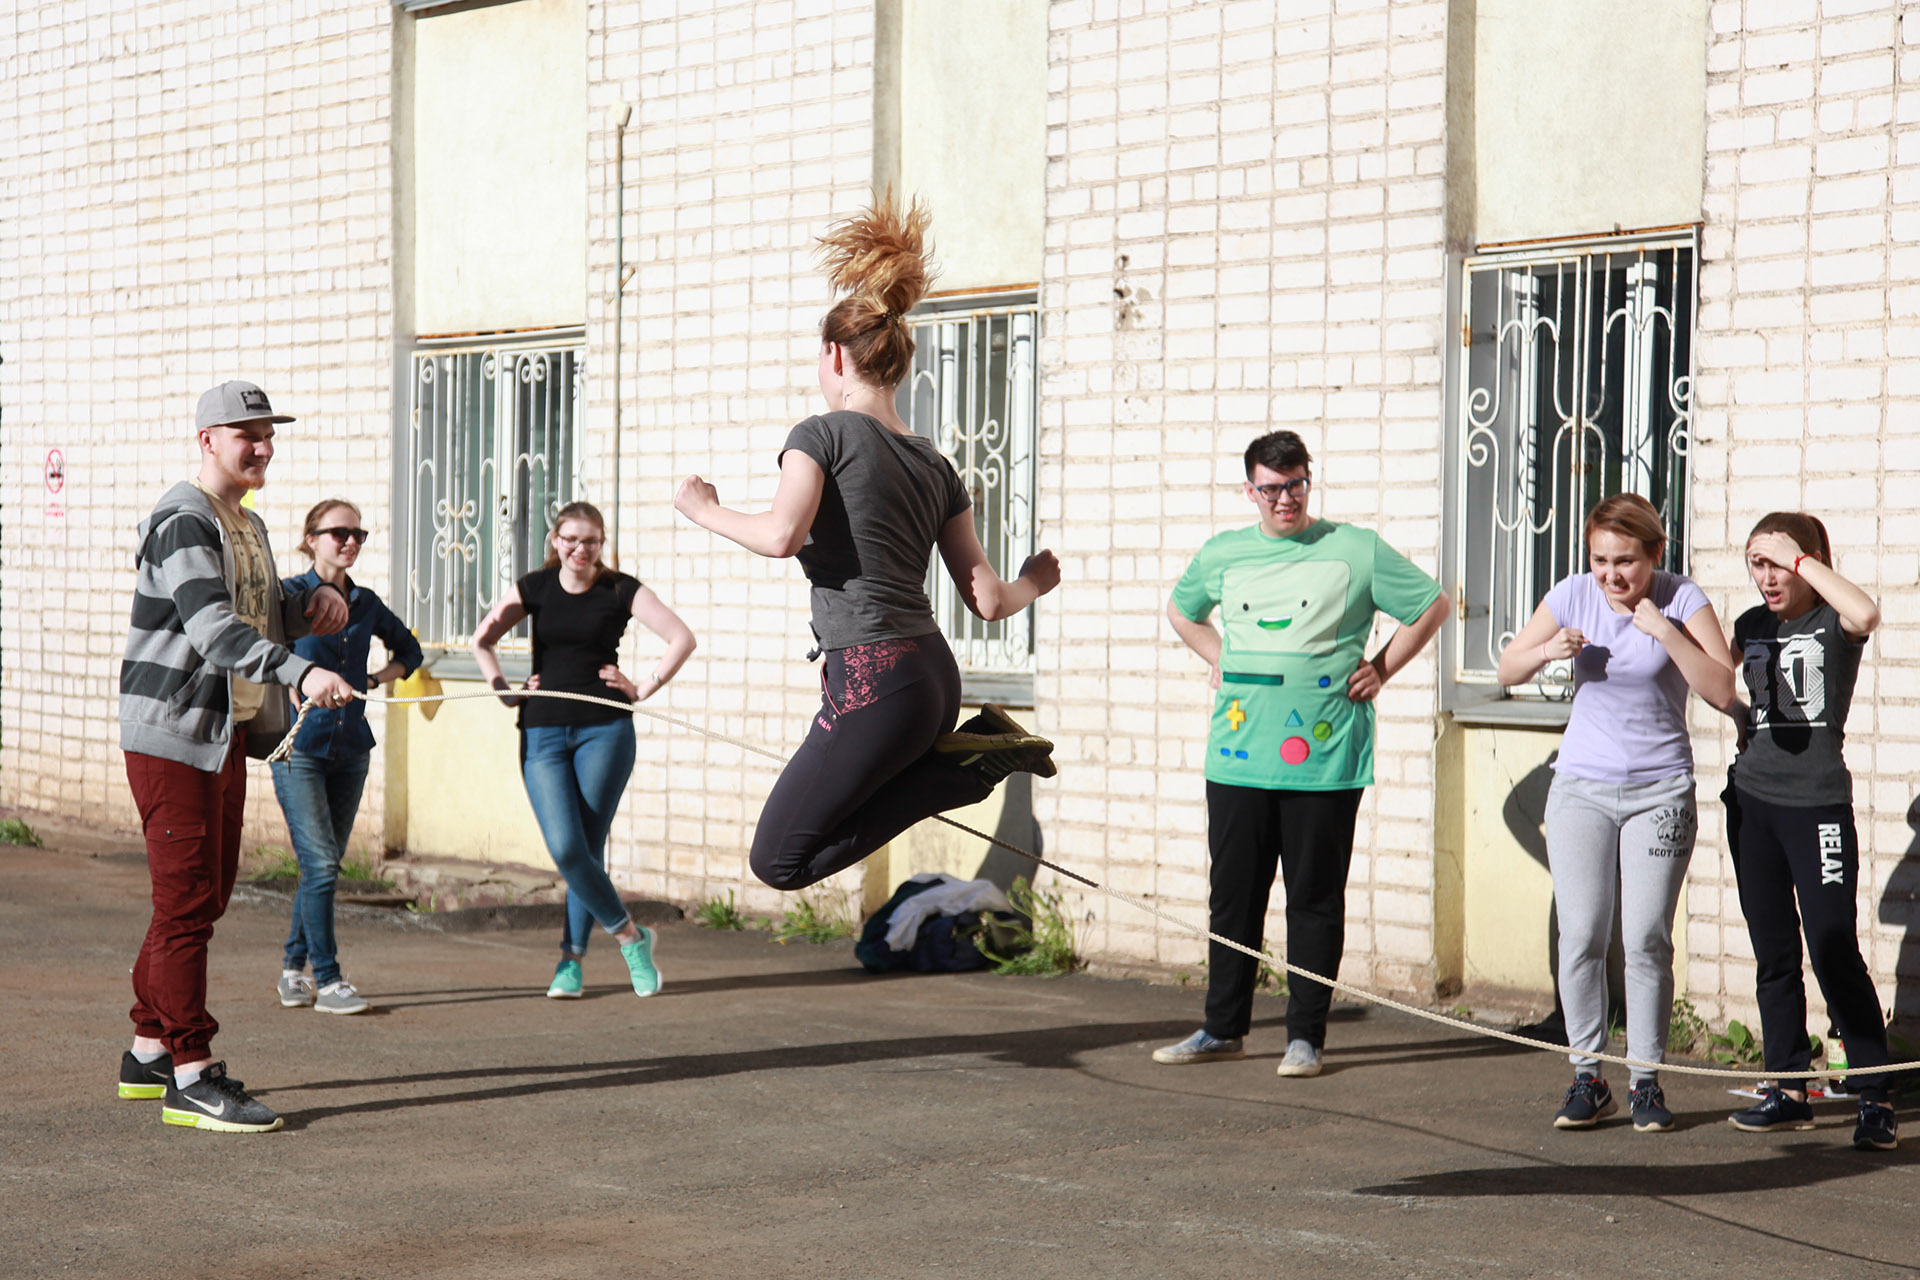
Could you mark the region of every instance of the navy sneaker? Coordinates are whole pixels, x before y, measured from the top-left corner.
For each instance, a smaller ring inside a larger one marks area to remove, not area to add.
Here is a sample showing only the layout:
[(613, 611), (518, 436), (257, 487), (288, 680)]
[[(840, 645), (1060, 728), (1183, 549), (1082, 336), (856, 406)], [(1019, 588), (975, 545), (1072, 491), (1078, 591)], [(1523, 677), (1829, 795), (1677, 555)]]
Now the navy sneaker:
[(1635, 1130), (1639, 1132), (1667, 1132), (1674, 1128), (1673, 1118), (1665, 1103), (1663, 1090), (1656, 1080), (1645, 1080), (1631, 1085), (1629, 1096), (1629, 1110)]
[(1782, 1089), (1772, 1086), (1762, 1088), (1760, 1100), (1754, 1105), (1729, 1117), (1729, 1122), (1738, 1129), (1749, 1132), (1808, 1130), (1814, 1128), (1813, 1115), (1810, 1105), (1806, 1101), (1793, 1099)]
[(123, 1051), (118, 1087), (118, 1098), (133, 1100), (158, 1100), (163, 1098), (173, 1078), (173, 1062), (169, 1053), (150, 1063), (142, 1063), (130, 1050)]
[(1554, 1118), (1554, 1126), (1564, 1129), (1582, 1129), (1594, 1127), (1599, 1121), (1617, 1112), (1617, 1105), (1606, 1082), (1586, 1072), (1579, 1072), (1566, 1094), (1563, 1106)]
[(1859, 1150), (1894, 1150), (1898, 1145), (1896, 1117), (1891, 1107), (1884, 1104), (1863, 1100), (1859, 1103), (1858, 1120), (1851, 1144)]

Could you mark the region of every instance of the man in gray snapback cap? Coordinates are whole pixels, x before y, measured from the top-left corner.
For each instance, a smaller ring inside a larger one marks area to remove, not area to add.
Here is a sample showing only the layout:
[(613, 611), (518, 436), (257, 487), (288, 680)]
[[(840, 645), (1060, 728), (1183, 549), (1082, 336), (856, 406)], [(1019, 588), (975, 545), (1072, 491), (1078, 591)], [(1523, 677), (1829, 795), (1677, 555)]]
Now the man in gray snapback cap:
[(121, 1063), (119, 1097), (162, 1100), (165, 1123), (221, 1132), (261, 1132), (281, 1127), (281, 1117), (248, 1095), (210, 1052), (218, 1024), (206, 1010), (207, 951), (214, 924), (226, 907), (237, 873), (248, 754), (264, 757), (291, 725), (288, 698), (269, 684), (290, 687), (321, 706), (341, 706), (354, 695), (346, 680), (293, 654), (286, 642), (303, 634), (330, 634), (346, 624), (349, 606), (341, 591), (325, 583), (295, 597), (283, 593), (262, 520), (240, 505), (246, 493), (264, 484), (276, 425), (295, 419), (274, 412), (266, 394), (251, 382), (227, 381), (201, 395), (196, 412), (199, 474), (168, 489), (139, 529), (136, 587), (121, 676), (121, 744), (147, 847), (153, 906), (152, 922), (133, 971), (135, 1036)]

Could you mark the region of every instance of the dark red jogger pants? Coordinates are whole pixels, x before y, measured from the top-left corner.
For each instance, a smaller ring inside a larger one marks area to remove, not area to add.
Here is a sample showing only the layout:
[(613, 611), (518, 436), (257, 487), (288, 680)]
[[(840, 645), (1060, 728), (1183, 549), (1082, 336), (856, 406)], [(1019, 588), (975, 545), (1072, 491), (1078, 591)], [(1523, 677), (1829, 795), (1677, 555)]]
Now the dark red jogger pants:
[(219, 1025), (206, 1009), (208, 947), (215, 924), (227, 906), (237, 875), (246, 784), (243, 736), (236, 731), (234, 745), (222, 769), (211, 772), (145, 754), (125, 753), (126, 770), (143, 827), (152, 888), (153, 917), (133, 971), (134, 1003), (130, 1011), (137, 1035), (163, 1040), (177, 1063), (206, 1059)]

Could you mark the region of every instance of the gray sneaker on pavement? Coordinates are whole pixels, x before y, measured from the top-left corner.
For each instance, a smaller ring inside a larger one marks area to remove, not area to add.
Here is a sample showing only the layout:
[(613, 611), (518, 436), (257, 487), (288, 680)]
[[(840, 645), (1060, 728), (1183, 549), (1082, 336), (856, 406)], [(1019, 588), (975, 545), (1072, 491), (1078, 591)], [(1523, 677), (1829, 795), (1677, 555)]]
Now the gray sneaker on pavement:
[(304, 973), (284, 971), (277, 984), (277, 992), (282, 1008), (296, 1008), (312, 1006), (315, 1002), (316, 993), (313, 981)]
[(1319, 1075), (1322, 1069), (1322, 1050), (1302, 1038), (1289, 1041), (1277, 1069), (1277, 1075), (1285, 1077), (1311, 1077)]
[(1243, 1041), (1238, 1038), (1225, 1039), (1213, 1037), (1202, 1028), (1180, 1042), (1157, 1049), (1151, 1054), (1154, 1061), (1165, 1064), (1182, 1065), (1204, 1062), (1244, 1059)]
[(348, 981), (341, 979), (320, 988), (313, 1001), (314, 1011), (334, 1014), (350, 1015), (367, 1011), (371, 1006)]

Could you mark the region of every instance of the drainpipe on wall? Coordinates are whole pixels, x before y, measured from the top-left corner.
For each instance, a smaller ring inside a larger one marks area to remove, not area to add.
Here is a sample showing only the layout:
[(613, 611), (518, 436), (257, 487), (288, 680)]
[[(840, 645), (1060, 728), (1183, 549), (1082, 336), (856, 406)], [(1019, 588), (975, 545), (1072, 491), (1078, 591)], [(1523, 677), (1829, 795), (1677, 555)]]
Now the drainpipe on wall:
[(615, 569), (621, 568), (620, 549), (622, 420), (622, 354), (624, 290), (633, 271), (624, 263), (624, 135), (632, 114), (632, 104), (622, 102), (613, 110), (616, 201), (616, 243), (613, 358), (613, 472), (610, 538)]

